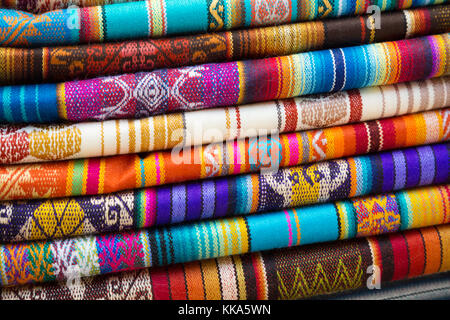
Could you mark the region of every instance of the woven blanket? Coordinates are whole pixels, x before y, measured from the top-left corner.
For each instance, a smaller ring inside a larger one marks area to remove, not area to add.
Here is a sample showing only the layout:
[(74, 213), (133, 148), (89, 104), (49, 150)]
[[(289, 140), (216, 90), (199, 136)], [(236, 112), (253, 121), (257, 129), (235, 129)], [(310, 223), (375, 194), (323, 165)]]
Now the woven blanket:
[[(101, 194), (124, 190), (220, 176), (231, 175), (261, 170), (266, 171), (275, 171), (280, 167), (290, 166), (327, 159), (388, 149), (448, 140), (448, 109), (427, 113), (425, 117), (421, 114), (400, 117), (395, 119), (386, 119), (365, 123), (332, 128), (311, 132), (284, 134), (279, 136), (253, 138), (197, 147), (158, 152), (98, 158), (91, 158), (34, 164), (6, 165), (0, 166), (0, 200), (36, 198), (47, 198), (89, 194)], [(440, 124), (432, 130), (428, 130), (426, 123)], [(448, 161), (435, 165), (447, 167)], [(442, 149), (447, 157), (447, 148), (444, 144)], [(412, 119), (407, 122), (403, 119)]]
[(323, 162), (308, 166), (283, 169), (274, 174), (270, 173), (223, 178), (116, 193), (103, 196), (64, 198), (50, 200), (5, 202), (0, 202), (0, 240), (4, 242), (26, 240), (47, 239), (142, 228), (238, 215), (243, 215), (338, 200), (375, 193), (381, 193), (408, 188), (433, 184), (445, 184), (450, 182), (448, 145), (436, 145), (342, 160)]
[(90, 78), (100, 76), (147, 71), (155, 69), (212, 62), (235, 61), (250, 58), (265, 58), (271, 56), (281, 56), (316, 49), (322, 49), (408, 38), (422, 35), (449, 32), (450, 28), (448, 17), (450, 13), (450, 5), (443, 5), (410, 10), (397, 11), (381, 14), (379, 18), (380, 28), (371, 28), (373, 16), (351, 17), (293, 24), (271, 27), (242, 30), (228, 32), (193, 35), (184, 37), (140, 40), (117, 43), (94, 44), (65, 47), (27, 48), (0, 48), (0, 85), (47, 81), (54, 82)]
[(179, 110), (190, 110), (286, 98), (315, 93), (331, 92), (442, 76), (450, 74), (450, 33), (419, 38), (338, 49), (309, 52), (288, 56), (264, 59), (201, 65), (191, 67), (156, 70), (156, 71), (53, 84), (10, 86), (0, 87), (0, 122), (56, 122), (60, 119), (79, 121), (87, 119), (124, 118), (137, 118)]
[(307, 0), (201, 0), (151, 0), (84, 8), (72, 8), (50, 12), (39, 15), (7, 9), (0, 9), (0, 46), (43, 46), (47, 45), (98, 42), (126, 39), (133, 39), (187, 33), (198, 33), (231, 29), (241, 27), (251, 27), (350, 15), (370, 13), (371, 6), (376, 6), (382, 11), (437, 4), (441, 4), (444, 0), (420, 0), (416, 1), (390, 0), (336, 0), (332, 1), (324, 0), (315, 1)]
[[(336, 93), (281, 100), (218, 109), (209, 109), (156, 116), (137, 120), (126, 120), (76, 124), (42, 125), (24, 127), (0, 125), (0, 143), (5, 146), (0, 152), (0, 163), (59, 160), (65, 158), (78, 158), (168, 149), (180, 145), (186, 146), (206, 144), (248, 137), (321, 128), (377, 119), (442, 108), (450, 105), (450, 76), (428, 80), (353, 90)], [(37, 152), (36, 148), (45, 148), (41, 145), (49, 146), (44, 150)]]
[[(50, 283), (7, 288), (0, 288), (0, 299), (109, 299), (201, 300), (224, 299), (228, 300), (283, 299), (295, 299), (365, 287), (374, 280), (379, 280), (382, 289), (386, 283), (450, 270), (450, 225), (441, 225), (385, 235), (283, 249), (198, 261), (164, 267), (159, 267), (86, 278), (64, 283)], [(370, 266), (373, 272), (366, 272)]]
[[(359, 96), (357, 91), (346, 94), (337, 93), (329, 97), (324, 97), (270, 102), (262, 105), (201, 111), (191, 113), (166, 115), (140, 120), (113, 120), (102, 122), (60, 125), (33, 126), (19, 127), (10, 125), (0, 126), (0, 164), (39, 162), (145, 152), (174, 148), (180, 149), (205, 144), (210, 144), (200, 148), (206, 150), (214, 149), (218, 142), (227, 141), (232, 144), (239, 144), (249, 147), (244, 149), (246, 155), (239, 164), (251, 163), (254, 151), (251, 141), (263, 140), (279, 132), (303, 130), (313, 127), (336, 125), (340, 122), (352, 122), (363, 117), (387, 117), (397, 113), (413, 112), (413, 101), (407, 99), (416, 91), (420, 93), (417, 97), (424, 96), (424, 100), (416, 99), (418, 105), (416, 109), (423, 110), (450, 105), (450, 95), (443, 90), (441, 95), (429, 95), (427, 85), (421, 84), (411, 91), (412, 86), (401, 86), (407, 94), (399, 99), (401, 91), (390, 91), (377, 88), (366, 90)], [(357, 140), (364, 145), (373, 144), (374, 148), (380, 150), (408, 145), (444, 141), (450, 138), (450, 108), (374, 121), (319, 130), (305, 131), (291, 136), (302, 137), (302, 156), (313, 161), (332, 157), (334, 153), (333, 146), (342, 148), (343, 154), (353, 155), (345, 151), (353, 150)], [(417, 134), (408, 139), (399, 140), (398, 136), (405, 136), (413, 131)], [(238, 142), (229, 142), (235, 139), (250, 137), (248, 145), (242, 140)], [(371, 137), (366, 140), (361, 139), (361, 135), (376, 135), (373, 142)], [(272, 144), (281, 142), (280, 137), (274, 135)], [(440, 89), (444, 89), (443, 82), (435, 81)], [(363, 96), (370, 99), (362, 100), (350, 99)], [(172, 154), (171, 162), (175, 162), (173, 151), (167, 151)], [(450, 90), (450, 77), (446, 83)]]
[[(1, 286), (60, 280), (73, 281), (81, 277), (159, 266), (239, 254), (334, 240), (339, 239), (339, 222), (343, 223), (342, 227), (348, 227), (346, 219), (359, 219), (355, 216), (348, 215), (343, 219), (337, 219), (336, 207), (332, 204), (302, 209), (284, 211), (246, 217), (239, 217), (144, 231), (41, 242), (29, 242), (0, 245), (0, 262)], [(364, 234), (377, 234), (397, 231), (402, 220), (388, 205), (397, 205), (386, 200), (385, 195), (376, 200), (373, 198), (364, 200), (375, 203), (368, 213), (362, 210), (363, 224), (370, 222), (371, 226), (365, 230)], [(431, 242), (440, 249), (439, 255), (426, 259), (425, 269), (429, 268), (436, 272), (444, 267), (450, 268), (450, 236), (445, 234), (439, 238), (436, 228), (432, 228)], [(409, 251), (418, 256), (427, 248), (427, 242), (422, 240), (408, 249), (405, 242), (396, 243), (392, 246), (399, 250), (396, 257), (390, 260), (407, 260)], [(391, 270), (382, 268), (381, 273), (381, 280), (396, 278), (409, 273), (408, 268)], [(375, 266), (382, 266), (384, 250), (375, 243), (371, 247)], [(425, 221), (436, 214), (432, 205), (427, 211), (419, 210), (420, 220)], [(406, 240), (402, 235), (393, 234), (394, 239)], [(424, 270), (413, 270), (420, 273)], [(392, 229), (388, 227), (390, 220)]]

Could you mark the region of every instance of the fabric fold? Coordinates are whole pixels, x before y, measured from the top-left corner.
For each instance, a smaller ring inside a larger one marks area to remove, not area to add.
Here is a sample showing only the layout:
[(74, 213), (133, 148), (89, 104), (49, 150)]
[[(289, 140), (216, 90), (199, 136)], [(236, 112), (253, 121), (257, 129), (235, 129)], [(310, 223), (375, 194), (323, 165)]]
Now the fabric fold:
[[(393, 281), (450, 271), (450, 253), (448, 249), (450, 240), (450, 225), (442, 225), (386, 235), (284, 249), (193, 262), (166, 267), (152, 268), (88, 278), (81, 278), (79, 282), (56, 283), (8, 288), (1, 288), (1, 299), (109, 299), (199, 300), (218, 299), (231, 300), (296, 299), (366, 287), (370, 282), (373, 286)], [(370, 266), (373, 272), (366, 272)], [(404, 250), (409, 247), (415, 250)]]
[[(217, 219), (232, 216), (285, 209), (361, 196), (395, 191), (414, 187), (449, 183), (449, 152), (448, 145), (434, 145), (332, 161), (321, 162), (307, 166), (282, 169), (274, 173), (244, 175), (143, 189), (99, 196), (67, 198), (36, 201), (0, 202), (0, 211), (2, 219), (0, 226), (0, 241), (7, 242), (14, 241), (56, 238), (143, 228), (176, 224), (208, 219)], [(428, 201), (418, 202), (404, 204), (405, 210), (420, 211), (414, 204), (433, 207)], [(409, 227), (417, 227), (413, 222), (417, 219), (413, 216), (404, 215), (403, 225)]]
[[(51, 198), (75, 195), (93, 195), (166, 184), (259, 171), (263, 172), (274, 172), (280, 168), (327, 159), (397, 148), (443, 141), (448, 141), (448, 109), (424, 114), (417, 114), (359, 124), (336, 127), (310, 132), (304, 132), (234, 141), (192, 148), (176, 148), (170, 151), (86, 159), (30, 164), (6, 165), (0, 166), (0, 200), (10, 200), (41, 198)], [(435, 153), (448, 157), (448, 144), (416, 148), (423, 151), (423, 156), (435, 158)], [(427, 177), (439, 166), (447, 174), (449, 158), (444, 158), (444, 162), (437, 162), (429, 165), (431, 170)], [(432, 124), (429, 131), (426, 124)]]
[[(344, 150), (353, 149), (346, 144), (354, 145), (356, 138), (364, 140), (366, 135), (376, 135), (374, 144), (380, 144), (376, 149), (381, 150), (415, 144), (440, 142), (449, 139), (450, 113), (449, 108), (385, 119), (393, 115), (442, 108), (450, 105), (450, 78), (438, 78), (431, 81), (390, 86), (382, 88), (370, 88), (325, 96), (291, 99), (224, 109), (212, 109), (183, 113), (158, 116), (136, 120), (114, 120), (99, 122), (72, 124), (23, 126), (7, 125), (0, 126), (0, 142), (3, 146), (0, 152), (0, 164), (47, 162), (60, 160), (88, 158), (165, 150), (169, 150), (174, 161), (174, 152), (193, 146), (206, 145), (201, 149), (214, 149), (213, 143), (225, 143), (240, 144), (232, 140), (249, 138), (250, 141), (267, 139), (280, 140), (287, 135), (278, 136), (280, 132), (302, 131), (299, 135), (303, 135), (303, 156), (314, 161), (329, 157), (327, 144), (338, 144)], [(414, 138), (394, 140), (394, 137), (404, 137), (408, 131), (415, 132), (418, 136)], [(373, 120), (359, 124), (337, 126), (345, 123), (362, 121)], [(251, 158), (251, 141), (247, 153)], [(360, 153), (362, 149), (359, 145), (355, 151)], [(246, 160), (239, 164), (252, 163)], [(372, 144), (370, 137), (366, 144)], [(343, 151), (342, 155), (352, 155)], [(316, 130), (303, 131), (312, 128)], [(333, 126), (333, 128), (319, 129)]]
[(38, 82), (57, 82), (111, 75), (147, 71), (158, 69), (207, 63), (282, 56), (307, 51), (405, 39), (430, 34), (438, 34), (450, 31), (446, 17), (450, 14), (450, 5), (441, 5), (409, 10), (396, 11), (382, 14), (377, 17), (379, 28), (374, 28), (374, 17), (370, 15), (292, 24), (273, 27), (259, 28), (218, 33), (202, 34), (180, 37), (129, 41), (117, 43), (113, 43), (37, 48), (0, 48), (0, 84), (5, 85)]
[(200, 33), (238, 28), (280, 24), (301, 21), (372, 13), (374, 6), (380, 11), (387, 11), (439, 4), (443, 0), (422, 0), (418, 1), (382, 0), (371, 1), (370, 5), (364, 1), (345, 0), (327, 1), (293, 0), (274, 1), (266, 0), (219, 0), (215, 1), (203, 0), (151, 0), (82, 8), (74, 7), (36, 15), (30, 13), (8, 9), (0, 9), (0, 46), (42, 46), (54, 44), (69, 44), (103, 42), (118, 40), (142, 38), (151, 38), (177, 34)]
[[(328, 204), (307, 208), (282, 211), (244, 217), (238, 217), (142, 231), (49, 241), (0, 245), (1, 286), (60, 280), (72, 281), (81, 277), (181, 263), (253, 252), (263, 251), (361, 236), (369, 236), (398, 231), (403, 222), (402, 215), (411, 211), (410, 207), (402, 212), (395, 196), (391, 194), (377, 197), (358, 199), (351, 203)], [(413, 216), (416, 220), (413, 224), (423, 227), (431, 225), (448, 223), (448, 193), (434, 206), (421, 207)], [(450, 244), (450, 238), (439, 239), (434, 233), (432, 241), (445, 251), (427, 261), (426, 268), (431, 269), (442, 268), (443, 257), (450, 254), (446, 245)], [(398, 279), (408, 274), (408, 269), (381, 269), (382, 278)], [(371, 249), (375, 265), (381, 265), (379, 261), (385, 259), (383, 249), (372, 243)], [(393, 247), (398, 249), (396, 259), (404, 258), (408, 251), (403, 243), (395, 242)], [(407, 193), (402, 193), (402, 201), (416, 201), (408, 198)], [(392, 234), (394, 239), (405, 239), (400, 235)], [(450, 260), (444, 264), (450, 268)]]
[(168, 112), (192, 110), (294, 97), (308, 94), (333, 92), (365, 87), (419, 80), (448, 75), (450, 71), (450, 60), (448, 56), (450, 44), (450, 33), (419, 38), (336, 49), (302, 53), (288, 56), (255, 60), (209, 64), (139, 73), (51, 84), (8, 86), (0, 87), (0, 122), (57, 122), (63, 119), (74, 121), (81, 121), (90, 119), (103, 120), (110, 118), (141, 118)]

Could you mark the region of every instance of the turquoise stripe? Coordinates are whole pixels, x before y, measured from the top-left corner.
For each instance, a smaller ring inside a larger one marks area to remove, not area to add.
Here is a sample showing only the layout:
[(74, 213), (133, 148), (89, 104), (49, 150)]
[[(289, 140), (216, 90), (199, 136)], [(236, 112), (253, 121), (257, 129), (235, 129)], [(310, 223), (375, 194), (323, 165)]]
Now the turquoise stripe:
[(251, 26), (253, 9), (252, 5), (250, 0), (244, 0), (245, 12), (245, 19), (244, 26)]
[(344, 206), (346, 211), (345, 211), (347, 223), (347, 228), (348, 238), (353, 238), (356, 236), (357, 230), (357, 226), (356, 213), (355, 209), (351, 200), (347, 201), (341, 202), (339, 203)]
[[(247, 217), (249, 229), (249, 237), (251, 240), (251, 247), (252, 251), (259, 251), (272, 249), (274, 248), (287, 247), (289, 243), (289, 235), (287, 231), (288, 225), (284, 211), (275, 212), (252, 216)], [(267, 235), (267, 230), (271, 230), (270, 237), (270, 241), (268, 241)], [(294, 221), (291, 221), (291, 226)]]
[(146, 185), (146, 178), (145, 180), (146, 175), (145, 174), (144, 159), (140, 158), (139, 161), (141, 172), (141, 187), (145, 187)]
[(39, 102), (40, 102), (39, 97), (39, 89), (38, 85), (34, 85), (34, 103), (36, 107), (36, 114), (38, 121), (39, 122), (43, 122), (42, 119), (40, 111), (40, 107)]
[(19, 97), (20, 101), (20, 109), (22, 117), (22, 119), (26, 122), (28, 122), (28, 118), (26, 113), (25, 104), (25, 91), (26, 87), (25, 86), (21, 86), (20, 89)]
[(167, 30), (167, 34), (173, 34), (201, 32), (208, 32), (208, 8), (205, 0), (178, 0), (174, 1), (166, 2)]
[(401, 191), (396, 193), (395, 193), (397, 205), (399, 211), (400, 217), (400, 230), (405, 230), (409, 229), (413, 221), (412, 220), (410, 216), (410, 209), (409, 211), (410, 203), (410, 198), (407, 194), (407, 192)]
[(339, 236), (338, 221), (337, 213), (334, 204), (324, 204), (326, 205), (312, 206), (307, 207), (297, 210), (299, 218), (301, 231), (301, 245), (314, 243), (337, 240)]
[[(148, 25), (148, 13), (146, 1), (141, 1), (139, 2), (134, 2), (132, 6), (126, 3), (122, 3), (104, 6), (103, 9), (103, 14), (105, 18), (105, 34), (104, 39), (107, 40), (130, 39), (144, 37), (148, 37), (149, 30)], [(130, 21), (130, 25), (124, 27), (123, 21)]]
[(3, 96), (2, 101), (3, 107), (2, 105), (4, 112), (4, 117), (7, 122), (14, 122), (12, 115), (11, 104), (11, 87), (3, 87), (2, 94)]

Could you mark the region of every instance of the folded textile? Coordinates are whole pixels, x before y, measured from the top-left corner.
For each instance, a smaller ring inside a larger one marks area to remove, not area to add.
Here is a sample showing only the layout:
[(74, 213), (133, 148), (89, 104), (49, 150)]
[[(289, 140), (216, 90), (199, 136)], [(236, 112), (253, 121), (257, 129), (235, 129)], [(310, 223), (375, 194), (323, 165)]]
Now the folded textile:
[[(310, 132), (293, 133), (272, 137), (262, 137), (231, 141), (223, 143), (191, 148), (177, 149), (170, 151), (107, 157), (32, 164), (6, 165), (0, 166), (0, 200), (62, 197), (71, 195), (100, 194), (124, 190), (213, 177), (238, 174), (255, 171), (274, 171), (278, 168), (327, 159), (388, 149), (448, 140), (448, 108), (425, 116), (419, 114), (352, 125), (331, 128)], [(448, 156), (447, 143), (439, 146), (417, 148), (424, 151), (424, 156), (433, 158), (435, 150), (440, 155)], [(441, 167), (447, 175), (448, 157), (443, 162), (428, 165), (433, 168)], [(434, 130), (428, 130), (426, 123), (439, 124)], [(417, 160), (417, 156), (412, 158), (413, 163)], [(49, 145), (41, 144), (45, 149)], [(422, 135), (408, 134), (414, 132)], [(405, 119), (415, 119), (406, 122)], [(15, 139), (21, 139), (20, 134)]]
[(0, 46), (42, 46), (54, 44), (65, 44), (99, 42), (160, 36), (177, 34), (198, 33), (231, 29), (241, 27), (250, 27), (343, 16), (371, 13), (375, 10), (386, 11), (437, 4), (441, 4), (443, 0), (420, 0), (416, 1), (390, 0), (375, 0), (368, 2), (361, 0), (337, 0), (333, 1), (287, 0), (276, 1), (268, 0), (151, 0), (147, 1), (114, 4), (84, 8), (72, 8), (54, 11), (38, 15), (7, 9), (0, 9)]
[(61, 47), (29, 48), (0, 48), (0, 84), (4, 85), (46, 81), (52, 82), (145, 71), (151, 71), (155, 69), (213, 62), (233, 61), (251, 58), (265, 58), (271, 56), (281, 56), (316, 49), (322, 49), (369, 43), (403, 39), (422, 35), (449, 32), (450, 26), (447, 18), (450, 13), (450, 5), (444, 5), (384, 13), (379, 16), (379, 28), (373, 28), (374, 18), (370, 15), (284, 25), (280, 26), (233, 31), (229, 32), (194, 35), (174, 38), (139, 40), (117, 43), (95, 44)]
[[(245, 159), (240, 164), (251, 163), (253, 144), (279, 132), (302, 130), (357, 121), (364, 117), (370, 118), (387, 117), (396, 113), (405, 113), (432, 108), (441, 108), (450, 104), (450, 92), (446, 92), (445, 88), (450, 89), (450, 78), (445, 78), (446, 82), (436, 81), (427, 83), (434, 85), (428, 86), (422, 82), (415, 85), (391, 86), (391, 91), (378, 88), (361, 91), (354, 91), (347, 94), (336, 94), (324, 97), (279, 101), (253, 106), (205, 110), (194, 112), (159, 116), (137, 120), (113, 120), (102, 122), (20, 127), (13, 125), (0, 126), (0, 142), (2, 146), (0, 153), (0, 164), (26, 163), (85, 158), (134, 153), (138, 153), (176, 148), (180, 149), (206, 144), (202, 149), (215, 149), (213, 143), (224, 142), (244, 145)], [(342, 148), (343, 155), (353, 155), (350, 150), (361, 153), (369, 148), (361, 148), (361, 143), (365, 146), (372, 144), (375, 149), (382, 150), (419, 144), (440, 142), (450, 138), (450, 107), (438, 110), (319, 130), (305, 131), (297, 134), (285, 135), (281, 137), (302, 137), (302, 156), (313, 161), (333, 157), (333, 146)], [(249, 143), (231, 141), (237, 138), (251, 138)], [(414, 131), (417, 135), (410, 138), (398, 139)], [(429, 87), (436, 87), (440, 89), (430, 95)], [(280, 144), (281, 139), (276, 135), (271, 141)], [(174, 151), (168, 151), (171, 155), (174, 163)], [(375, 140), (363, 138), (374, 135)], [(415, 97), (416, 107), (410, 97)], [(355, 151), (356, 140), (360, 142)], [(402, 99), (400, 93), (405, 93)]]
[(381, 193), (419, 186), (449, 183), (449, 145), (436, 145), (333, 161), (324, 162), (302, 167), (293, 167), (280, 170), (276, 173), (246, 175), (136, 190), (101, 196), (67, 198), (37, 201), (0, 202), (0, 240), (5, 242), (10, 241), (45, 239), (135, 229), (208, 219), (290, 208), (338, 200), (375, 193)]
[[(348, 215), (344, 217), (337, 213), (336, 207), (332, 203), (315, 207), (244, 217), (238, 217), (173, 227), (91, 237), (73, 238), (44, 242), (27, 242), (16, 244), (0, 245), (0, 270), (2, 286), (61, 280), (73, 281), (81, 277), (173, 264), (245, 253), (261, 251), (339, 239), (339, 230), (349, 227), (348, 220), (357, 219), (353, 226), (361, 225), (365, 230), (363, 234), (378, 234), (398, 230), (402, 220), (390, 207), (391, 203), (382, 196), (379, 200), (371, 199), (360, 205), (372, 207), (370, 212), (361, 209), (361, 217)], [(377, 266), (381, 271), (377, 280), (394, 280), (413, 274), (419, 275), (425, 273), (427, 269), (432, 272), (447, 271), (450, 266), (450, 246), (449, 225), (442, 227), (443, 234), (435, 227), (424, 233), (416, 230), (410, 233), (423, 235), (408, 243), (406, 235), (393, 233), (389, 238), (391, 243), (369, 243), (373, 259), (372, 264)], [(434, 216), (434, 208), (429, 206), (427, 211), (419, 210), (414, 217), (423, 222)], [(428, 243), (439, 248), (438, 252), (428, 257)], [(420, 262), (408, 268), (409, 255)], [(284, 290), (280, 293), (292, 298), (292, 290)], [(392, 268), (397, 259), (404, 262), (397, 268)], [(361, 263), (361, 259), (356, 259), (352, 262), (357, 265)], [(366, 265), (359, 273), (368, 270)], [(422, 254), (427, 251), (426, 260)], [(335, 268), (343, 267), (336, 263)], [(284, 265), (289, 260), (284, 258)], [(325, 252), (330, 253), (329, 246)]]
[[(426, 276), (422, 276), (417, 278), (384, 283), (379, 290), (362, 289), (330, 295), (316, 297), (313, 299), (346, 300), (443, 300), (441, 299), (450, 300), (450, 272), (444, 272)], [(10, 299), (20, 298), (15, 293), (11, 292), (9, 295)]]
[(315, 93), (333, 92), (357, 88), (417, 80), (448, 75), (450, 74), (450, 60), (447, 55), (450, 50), (450, 33), (419, 38), (329, 50), (302, 53), (289, 56), (264, 59), (201, 65), (190, 67), (170, 69), (54, 84), (7, 86), (0, 87), (0, 122), (56, 122), (61, 119), (76, 121), (91, 119), (102, 120), (108, 118), (139, 118), (174, 111), (199, 109), (286, 98)]
[[(282, 249), (192, 262), (165, 267), (160, 267), (85, 278), (64, 283), (51, 283), (5, 288), (0, 287), (0, 298), (5, 300), (14, 299), (109, 299), (202, 300), (223, 299), (227, 300), (284, 299), (295, 299), (365, 287), (374, 280), (380, 280), (382, 288), (392, 281), (449, 271), (449, 250), (450, 226), (443, 225), (381, 236)], [(369, 266), (373, 272), (367, 273)], [(403, 250), (411, 247), (415, 250)]]
[[(415, 168), (415, 160), (411, 153), (404, 161), (398, 151), (382, 156), (383, 160), (371, 155), (369, 159), (361, 157), (322, 163), (315, 165), (283, 170), (275, 175), (252, 175), (190, 183), (186, 184), (125, 192), (103, 196), (70, 198), (37, 201), (1, 202), (0, 208), (3, 218), (0, 227), (0, 241), (43, 239), (94, 233), (108, 232), (184, 222), (202, 219), (223, 217), (237, 213), (242, 214), (271, 210), (339, 199), (376, 192), (383, 192), (419, 184), (423, 185), (435, 182), (444, 183), (448, 182), (448, 151), (443, 150), (431, 151), (424, 148), (419, 148), (420, 160), (420, 167)], [(401, 170), (397, 170), (398, 177), (389, 184), (381, 181), (388, 179), (384, 167), (405, 165), (409, 176), (423, 176), (422, 168), (433, 167), (426, 163), (430, 157), (427, 153), (431, 153), (432, 162), (444, 161), (440, 171), (436, 173), (435, 180), (407, 182)], [(395, 159), (394, 163), (389, 164), (389, 156)], [(372, 172), (371, 177), (365, 177), (366, 172)], [(308, 196), (302, 195), (304, 191)]]

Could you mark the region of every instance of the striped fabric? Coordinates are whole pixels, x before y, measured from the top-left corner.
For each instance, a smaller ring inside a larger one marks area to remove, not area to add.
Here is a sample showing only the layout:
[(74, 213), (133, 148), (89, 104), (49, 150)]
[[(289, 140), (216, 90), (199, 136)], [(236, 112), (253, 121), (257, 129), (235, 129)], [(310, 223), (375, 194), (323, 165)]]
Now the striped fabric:
[[(168, 290), (176, 291), (178, 287), (188, 288), (177, 281), (167, 282), (170, 276), (178, 274), (178, 278), (182, 281), (184, 272), (197, 270), (197, 279), (200, 279), (203, 272), (210, 276), (196, 284), (197, 290), (212, 289), (210, 298), (215, 297), (220, 298), (223, 293), (217, 280), (221, 276), (216, 272), (229, 267), (230, 275), (236, 276), (236, 266), (240, 269), (241, 280), (245, 280), (245, 268), (241, 263), (249, 256), (255, 273), (251, 274), (258, 284), (247, 290), (256, 294), (247, 296), (245, 283), (250, 280), (242, 281), (244, 297), (251, 298), (266, 299), (272, 296), (284, 299), (294, 299), (321, 293), (360, 287), (367, 283), (369, 277), (376, 283), (396, 280), (450, 270), (450, 252), (447, 247), (450, 243), (449, 225), (442, 225), (383, 236), (344, 242), (334, 242), (323, 245), (309, 246), (241, 256), (229, 256), (224, 258), (186, 264), (182, 267), (177, 265), (162, 269), (150, 269), (149, 273), (155, 275), (155, 282), (148, 281), (147, 286), (154, 283), (159, 299), (169, 299)], [(169, 247), (158, 246), (156, 242), (162, 244), (169, 241), (169, 230), (159, 238), (152, 237), (158, 230), (137, 234), (126, 234), (68, 239), (61, 241), (5, 245), (1, 247), (2, 268), (2, 284), (6, 285), (53, 281), (59, 279), (71, 279), (96, 274), (108, 274), (113, 272), (146, 268), (149, 264), (162, 265), (169, 264), (173, 255), (180, 261), (187, 261), (194, 258), (189, 256), (189, 245), (180, 242), (179, 238), (186, 228), (196, 226), (191, 225), (172, 230), (173, 242)], [(217, 231), (208, 235), (197, 232), (198, 238), (195, 243), (208, 241), (222, 244), (230, 242), (230, 247), (218, 248), (232, 254), (257, 251), (261, 247), (273, 248), (282, 245), (289, 245), (276, 238), (274, 242), (265, 246), (258, 243), (259, 238), (244, 239), (243, 229), (255, 234), (268, 231), (272, 227), (266, 223), (257, 223), (258, 216), (248, 218), (248, 225), (238, 225), (239, 219), (235, 219), (238, 229)], [(203, 252), (198, 252), (194, 260), (201, 256), (211, 257), (217, 253), (217, 247), (205, 247)], [(167, 261), (157, 254), (171, 251)], [(241, 246), (248, 241), (257, 245), (251, 247)], [(312, 242), (321, 241), (322, 237), (316, 237)], [(239, 282), (229, 281), (231, 287)], [(184, 294), (186, 299), (186, 291), (181, 290), (178, 294)], [(186, 247), (187, 254), (179, 250)], [(237, 236), (227, 238), (227, 234)], [(268, 287), (273, 287), (272, 291), (267, 291)], [(212, 239), (216, 235), (223, 236)], [(94, 282), (103, 280), (97, 278)], [(211, 288), (214, 283), (218, 285)]]
[[(129, 191), (101, 196), (81, 197), (34, 201), (1, 202), (2, 222), (0, 226), (0, 241), (11, 241), (58, 238), (78, 235), (136, 229), (208, 219), (214, 219), (296, 207), (345, 199), (375, 193), (382, 193), (420, 186), (449, 183), (448, 146), (442, 145), (435, 145), (341, 160), (322, 162), (312, 165), (283, 169), (275, 173), (246, 175)], [(434, 193), (431, 201), (419, 200), (422, 193), (411, 193), (412, 202), (402, 203), (406, 211), (410, 210), (411, 216), (404, 214), (402, 223), (405, 228), (416, 227), (426, 221), (421, 221), (416, 225), (417, 218), (411, 213), (423, 210), (430, 210), (444, 194)], [(341, 231), (345, 234), (351, 231)]]
[(171, 69), (164, 69), (146, 73), (128, 74), (117, 76), (52, 84), (9, 86), (0, 87), (0, 122), (57, 122), (61, 119), (80, 121), (89, 119), (104, 120), (110, 118), (139, 118), (171, 111), (192, 110), (292, 97), (309, 94), (331, 92), (444, 76), (450, 74), (450, 60), (448, 56), (450, 44), (450, 33), (419, 38), (338, 49), (309, 52), (288, 56), (256, 60), (201, 65), (190, 67)]
[(6, 9), (0, 9), (0, 46), (39, 46), (55, 44), (85, 43), (160, 36), (187, 33), (198, 33), (231, 29), (236, 28), (278, 24), (291, 22), (371, 13), (370, 6), (378, 6), (381, 11), (386, 11), (437, 4), (441, 4), (445, 0), (416, 0), (412, 1), (396, 0), (316, 0), (285, 0), (281, 1), (265, 0), (150, 0), (146, 1), (113, 4), (102, 6), (83, 8), (72, 8), (54, 11), (38, 15)]
[(374, 20), (372, 15), (359, 16), (337, 19), (329, 19), (270, 27), (240, 30), (218, 33), (199, 34), (181, 37), (139, 40), (70, 46), (31, 48), (0, 48), (0, 84), (5, 85), (45, 81), (56, 82), (110, 75), (148, 71), (156, 69), (214, 62), (233, 61), (251, 58), (265, 58), (271, 56), (281, 56), (316, 49), (323, 49), (409, 38), (423, 35), (450, 32), (449, 14), (450, 5), (444, 5), (383, 13), (378, 18), (380, 28), (373, 28)]

